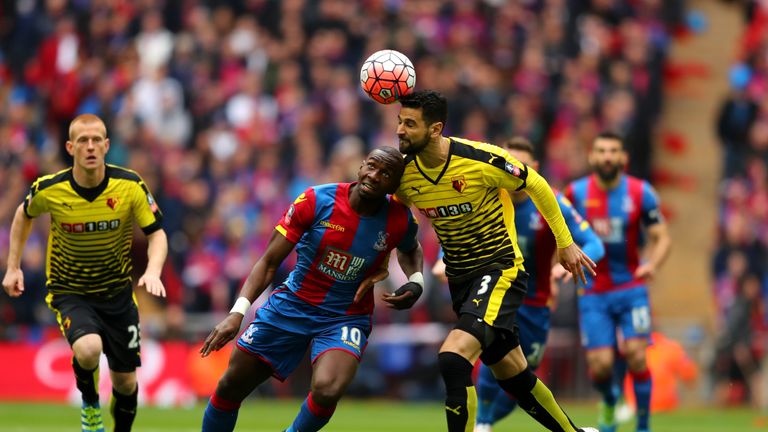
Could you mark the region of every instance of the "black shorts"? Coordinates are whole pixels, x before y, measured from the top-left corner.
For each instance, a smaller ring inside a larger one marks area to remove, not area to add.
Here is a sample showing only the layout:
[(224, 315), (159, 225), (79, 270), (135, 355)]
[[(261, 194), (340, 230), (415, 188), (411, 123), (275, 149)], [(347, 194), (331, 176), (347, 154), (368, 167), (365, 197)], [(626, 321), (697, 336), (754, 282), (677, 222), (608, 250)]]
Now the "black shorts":
[(62, 332), (71, 345), (82, 336), (89, 334), (97, 334), (101, 336), (104, 352), (107, 357), (110, 369), (117, 372), (132, 372), (141, 365), (140, 350), (139, 314), (137, 304), (130, 285), (112, 297), (106, 297), (72, 294), (49, 293), (46, 300), (50, 309), (55, 313)]
[(490, 269), (485, 272), (480, 272), (470, 277), (449, 279), (449, 286), (452, 300), (453, 308), (457, 315), (468, 314), (480, 318), (490, 326), (515, 332), (515, 319), (517, 311), (522, 304), (527, 291), (527, 273), (515, 267), (502, 269)]

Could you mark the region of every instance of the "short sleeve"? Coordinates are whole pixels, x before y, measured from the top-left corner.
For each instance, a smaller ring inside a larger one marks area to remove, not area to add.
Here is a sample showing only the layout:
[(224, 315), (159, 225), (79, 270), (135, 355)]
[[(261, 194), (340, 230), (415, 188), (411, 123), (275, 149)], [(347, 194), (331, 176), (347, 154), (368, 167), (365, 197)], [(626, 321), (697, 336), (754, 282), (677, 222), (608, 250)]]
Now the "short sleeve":
[(302, 236), (312, 225), (314, 218), (316, 200), (316, 196), (313, 188), (309, 188), (295, 199), (282, 216), (275, 229), (288, 239), (291, 243), (298, 243)]
[(132, 192), (132, 197), (134, 216), (139, 226), (146, 235), (148, 235), (160, 229), (161, 229), (162, 213), (144, 181), (140, 179), (135, 185)]
[(46, 195), (39, 190), (40, 183), (42, 179), (38, 178), (31, 186), (23, 204), (23, 208), (26, 216), (30, 218), (35, 218), (49, 211), (49, 206), (47, 198), (46, 200)]
[(663, 222), (663, 216), (660, 210), (660, 202), (656, 193), (652, 186), (644, 180), (642, 188), (641, 218), (644, 226), (648, 226)]

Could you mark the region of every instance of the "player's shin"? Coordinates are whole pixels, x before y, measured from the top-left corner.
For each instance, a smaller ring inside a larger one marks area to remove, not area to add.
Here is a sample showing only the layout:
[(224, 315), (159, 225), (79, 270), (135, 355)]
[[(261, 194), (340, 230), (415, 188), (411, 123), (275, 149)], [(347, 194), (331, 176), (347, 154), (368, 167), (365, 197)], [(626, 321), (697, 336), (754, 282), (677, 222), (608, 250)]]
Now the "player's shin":
[(636, 372), (631, 370), (630, 374), (633, 380), (633, 387), (636, 397), (637, 431), (648, 431), (649, 429), (650, 406), (652, 387), (652, 381), (650, 372), (647, 368), (642, 371)]
[(608, 375), (604, 377), (591, 376), (591, 379), (593, 386), (602, 396), (602, 400), (607, 406), (611, 407), (615, 406), (617, 399), (617, 394), (614, 388), (614, 380), (612, 375)]
[(129, 395), (120, 394), (114, 387), (112, 390), (112, 396), (110, 406), (110, 411), (114, 421), (114, 432), (129, 432), (131, 429), (137, 412), (138, 392), (138, 384), (133, 393)]
[(515, 409), (517, 405), (517, 401), (508, 394), (506, 392), (500, 391), (497, 396), (495, 401), (493, 404), (494, 409), (493, 412), (493, 424), (501, 420), (508, 415)]
[(90, 405), (98, 405), (99, 402), (98, 387), (99, 367), (91, 370), (84, 369), (78, 362), (75, 356), (72, 357), (72, 365), (76, 380), (76, 385), (81, 394), (84, 403)]
[(471, 375), (473, 368), (472, 364), (462, 356), (451, 352), (443, 352), (438, 355), (439, 366), (446, 388), (446, 397), (445, 406), (447, 423), (449, 432), (472, 432), (477, 406), (477, 395), (474, 388)]
[(522, 372), (511, 378), (499, 381), (500, 386), (516, 398), (520, 407), (541, 424), (551, 431), (566, 432), (573, 432), (578, 430), (555, 400), (551, 392), (528, 368)]
[(291, 426), (285, 432), (313, 432), (318, 431), (329, 422), (336, 408), (336, 404), (329, 407), (319, 405), (310, 392), (304, 401), (298, 414)]
[(215, 392), (210, 399), (204, 413), (202, 428), (202, 432), (229, 432), (234, 430), (240, 406), (240, 402), (235, 402), (226, 400), (218, 397)]
[(478, 400), (477, 417), (476, 424), (492, 424), (496, 421), (493, 416), (495, 409), (495, 403), (498, 394), (503, 394), (491, 371), (487, 366), (483, 365), (480, 369), (477, 382), (477, 392)]

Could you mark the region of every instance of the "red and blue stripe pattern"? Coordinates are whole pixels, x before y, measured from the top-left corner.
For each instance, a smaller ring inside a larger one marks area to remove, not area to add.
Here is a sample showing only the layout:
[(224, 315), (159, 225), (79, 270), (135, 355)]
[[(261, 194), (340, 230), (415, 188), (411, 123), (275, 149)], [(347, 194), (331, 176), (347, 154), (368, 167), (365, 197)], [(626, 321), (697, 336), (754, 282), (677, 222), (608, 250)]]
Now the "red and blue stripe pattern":
[(602, 240), (606, 249), (606, 256), (598, 262), (597, 274), (590, 292), (594, 293), (612, 291), (634, 287), (643, 284), (643, 281), (634, 277), (634, 273), (640, 262), (640, 251), (644, 243), (643, 226), (648, 226), (662, 221), (658, 198), (648, 182), (628, 175), (623, 175), (618, 185), (609, 191), (604, 189), (598, 184), (598, 180), (594, 174), (575, 181), (569, 185), (565, 192), (578, 212), (586, 217), (595, 232)]
[[(518, 243), (524, 258), (524, 268), (529, 275), (527, 295), (523, 304), (539, 307), (547, 306), (551, 296), (551, 283), (550, 279), (553, 259), (556, 249), (556, 244), (554, 236), (546, 221), (529, 198), (524, 201), (515, 205), (515, 221)], [(591, 259), (596, 261), (602, 258), (604, 250), (600, 244), (600, 240), (583, 219), (575, 210), (563, 194), (555, 191), (556, 198), (567, 225), (575, 241)]]
[(405, 251), (412, 250), (416, 245), (417, 222), (406, 207), (389, 196), (385, 205), (374, 216), (360, 216), (350, 207), (349, 196), (350, 182), (317, 186), (308, 189), (296, 199), (275, 228), (285, 235), (289, 241), (296, 242), (297, 263), (284, 284), (299, 298), (328, 312), (344, 315), (370, 314), (373, 310), (373, 291), (369, 292), (360, 302), (353, 305), (352, 301), (361, 281), (381, 267), (386, 258), (395, 247)]

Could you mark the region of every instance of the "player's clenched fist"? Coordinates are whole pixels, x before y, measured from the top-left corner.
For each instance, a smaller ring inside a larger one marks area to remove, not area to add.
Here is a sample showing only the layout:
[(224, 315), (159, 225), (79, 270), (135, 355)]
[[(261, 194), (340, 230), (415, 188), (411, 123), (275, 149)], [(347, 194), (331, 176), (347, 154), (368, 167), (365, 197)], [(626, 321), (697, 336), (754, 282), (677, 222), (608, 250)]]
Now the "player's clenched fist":
[(24, 292), (23, 273), (21, 269), (15, 269), (11, 270), (9, 269), (6, 273), (4, 277), (2, 282), (3, 288), (7, 294), (11, 297), (18, 297)]

